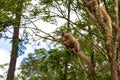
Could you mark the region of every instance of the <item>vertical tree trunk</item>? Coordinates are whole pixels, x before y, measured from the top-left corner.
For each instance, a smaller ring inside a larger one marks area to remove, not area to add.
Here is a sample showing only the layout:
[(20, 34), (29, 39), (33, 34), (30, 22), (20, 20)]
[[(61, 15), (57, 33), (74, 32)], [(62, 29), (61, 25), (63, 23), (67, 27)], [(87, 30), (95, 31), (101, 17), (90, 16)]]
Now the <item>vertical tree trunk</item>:
[[(119, 80), (119, 76), (118, 76), (117, 54), (116, 53), (114, 53), (114, 48), (110, 47), (110, 45), (107, 46), (108, 49), (107, 49), (108, 58), (109, 58), (109, 64), (110, 64), (111, 80)], [(111, 45), (112, 47), (113, 45)], [(112, 43), (111, 43), (112, 44)]]
[(114, 57), (111, 62), (110, 60), (111, 72), (111, 79), (114, 80), (119, 80), (118, 71), (118, 67), (117, 62)]
[[(16, 64), (18, 53), (18, 49), (19, 35), (19, 28), (20, 22), (18, 23), (19, 25), (16, 25), (14, 26), (13, 37), (12, 47), (11, 56), (9, 67), (8, 73), (7, 76), (7, 80), (13, 80), (14, 76), (14, 75)], [(17, 16), (16, 19), (18, 18)], [(19, 19), (20, 19), (20, 18), (19, 17)]]
[(10, 61), (9, 68), (7, 76), (7, 80), (13, 80), (14, 76), (15, 69), (16, 65), (17, 58), (18, 48), (18, 39), (19, 31), (19, 27), (14, 27), (13, 39), (12, 48), (11, 57)]
[(7, 79), (5, 80), (13, 80), (14, 79), (14, 75), (15, 71), (16, 63), (18, 55), (18, 51), (19, 39), (19, 29), (21, 20), (21, 16), (23, 4), (23, 2), (18, 2), (18, 3), (17, 5), (17, 1), (16, 3), (17, 7), (16, 8), (15, 15), (16, 13), (15, 24), (12, 26), (14, 26), (13, 35), (12, 41), (13, 39), (12, 43), (12, 47), (11, 56), (8, 72), (7, 75)]
[[(118, 42), (116, 35), (117, 37), (117, 33), (115, 33), (115, 37), (113, 38), (115, 38), (113, 46), (114, 46), (113, 49), (113, 54), (112, 54), (110, 63), (111, 69), (111, 76), (112, 80), (119, 80), (119, 77), (118, 70), (119, 72), (117, 60), (118, 58), (118, 53), (117, 49), (118, 51), (119, 40)], [(114, 4), (115, 4), (114, 8), (115, 12), (115, 23), (118, 28), (119, 26), (119, 18), (118, 11), (119, 13), (118, 9), (119, 11), (118, 6), (118, 0), (114, 0)]]

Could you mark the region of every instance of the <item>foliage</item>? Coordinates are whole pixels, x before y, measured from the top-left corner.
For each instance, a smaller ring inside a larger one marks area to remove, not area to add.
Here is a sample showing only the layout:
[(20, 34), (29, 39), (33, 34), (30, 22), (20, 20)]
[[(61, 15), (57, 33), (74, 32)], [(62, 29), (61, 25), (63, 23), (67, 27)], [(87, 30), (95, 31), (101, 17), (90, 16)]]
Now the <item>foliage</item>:
[(2, 74), (0, 74), (0, 78), (1, 80), (6, 78), (7, 70), (6, 69), (9, 64), (7, 63), (3, 64), (2, 65), (1, 63), (0, 68), (2, 72)]
[[(76, 55), (75, 55), (69, 51), (64, 49), (60, 50), (56, 49), (53, 49), (47, 50), (43, 48), (40, 49), (36, 49), (34, 53), (30, 53), (29, 52), (28, 57), (27, 57), (23, 59), (21, 65), (18, 70), (19, 70), (19, 72), (16, 77), (20, 77), (18, 78), (23, 80), (27, 79), (32, 80), (34, 79), (49, 80), (67, 80), (65, 79), (70, 80), (68, 79), (73, 80), (84, 80), (84, 75), (79, 65), (78, 64), (76, 57)], [(109, 69), (108, 65), (106, 69), (102, 63), (100, 63), (103, 58), (102, 58), (103, 56), (101, 55), (97, 55), (95, 59), (96, 60), (100, 61), (99, 62), (97, 65), (96, 70), (98, 75), (97, 76), (97, 80), (102, 79), (107, 79), (111, 78), (109, 76), (109, 71), (108, 67)], [(82, 64), (86, 65), (83, 60), (82, 63)], [(87, 66), (86, 69), (87, 71)], [(101, 58), (99, 57), (101, 56)]]
[[(20, 70), (20, 74), (19, 72), (18, 77), (22, 79), (23, 80), (27, 79), (31, 80), (34, 79), (49, 80), (47, 79), (52, 80), (64, 80), (68, 79), (73, 80), (78, 80), (83, 78), (83, 74), (82, 74), (76, 61), (76, 56), (72, 53), (66, 50), (50, 49), (52, 50), (47, 51), (47, 50), (43, 48), (41, 49), (36, 49), (34, 53), (30, 53), (29, 52), (28, 57), (24, 58), (19, 69)], [(79, 76), (80, 75), (82, 76)]]

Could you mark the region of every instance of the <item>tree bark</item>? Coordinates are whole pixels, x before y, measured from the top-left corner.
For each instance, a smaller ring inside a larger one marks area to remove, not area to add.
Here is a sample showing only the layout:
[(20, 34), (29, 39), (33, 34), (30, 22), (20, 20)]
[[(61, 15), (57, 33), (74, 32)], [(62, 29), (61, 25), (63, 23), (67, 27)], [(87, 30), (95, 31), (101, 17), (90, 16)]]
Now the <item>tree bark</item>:
[(15, 69), (16, 63), (16, 57), (12, 57), (11, 55), (10, 63), (9, 66), (10, 64), (7, 76), (7, 79), (5, 80), (13, 80), (14, 76)]

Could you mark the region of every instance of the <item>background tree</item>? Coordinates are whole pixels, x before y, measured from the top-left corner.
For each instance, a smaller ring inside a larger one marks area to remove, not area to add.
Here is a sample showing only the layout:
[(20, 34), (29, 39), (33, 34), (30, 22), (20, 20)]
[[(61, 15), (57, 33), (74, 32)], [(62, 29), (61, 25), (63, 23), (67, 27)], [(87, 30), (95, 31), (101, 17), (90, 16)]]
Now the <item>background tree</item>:
[[(19, 37), (19, 30), (21, 22), (21, 16), (23, 12), (22, 13), (23, 9), (24, 5), (25, 7), (25, 2), (28, 2), (28, 0), (24, 0), (14, 1), (13, 0), (7, 1), (2, 0), (0, 1), (1, 5), (1, 9), (0, 7), (1, 13), (1, 15), (0, 24), (1, 22), (0, 27), (1, 35), (3, 38), (12, 39), (12, 46), (11, 57), (9, 68), (7, 76), (7, 80), (13, 80), (15, 70), (16, 62), (18, 55), (18, 51), (21, 55), (21, 48), (20, 50), (21, 44), (19, 41), (20, 40)], [(12, 38), (8, 36), (10, 35), (3, 34), (2, 32), (8, 32), (12, 33), (12, 32), (9, 27), (10, 27), (13, 26), (13, 36)], [(25, 48), (23, 45), (22, 48), (24, 47)]]
[(7, 76), (7, 80), (13, 80), (14, 76), (14, 75), (16, 64), (18, 54), (18, 50), (19, 38), (19, 29), (20, 25), (21, 17), (23, 6), (24, 1), (17, 1), (13, 3), (15, 4), (13, 5), (16, 5), (10, 8), (15, 9), (15, 12), (13, 12), (15, 15), (15, 21), (13, 25), (14, 26), (13, 31), (12, 45), (11, 57), (10, 62), (9, 68)]

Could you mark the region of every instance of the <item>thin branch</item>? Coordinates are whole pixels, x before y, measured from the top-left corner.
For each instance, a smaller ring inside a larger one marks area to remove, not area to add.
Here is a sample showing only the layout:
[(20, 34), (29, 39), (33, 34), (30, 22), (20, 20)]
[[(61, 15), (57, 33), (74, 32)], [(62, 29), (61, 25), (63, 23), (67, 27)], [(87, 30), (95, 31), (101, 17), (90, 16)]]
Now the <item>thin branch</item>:
[(37, 30), (38, 30), (43, 33), (53, 38), (54, 40), (55, 38), (54, 37), (47, 33), (43, 31), (36, 26), (31, 19), (27, 18), (29, 17), (25, 15), (22, 15), (23, 17), (29, 19), (29, 21), (33, 24), (36, 29)]
[(68, 15), (67, 16), (68, 18), (67, 22), (68, 20), (67, 26), (70, 27), (70, 16), (71, 6), (70, 8), (71, 4), (71, 0), (68, 0)]
[(84, 3), (80, 0), (77, 1), (81, 4), (82, 4)]
[(105, 8), (108, 13), (108, 9), (106, 0), (102, 0), (104, 1)]
[[(63, 11), (58, 2), (56, 2), (57, 5), (56, 6), (52, 5), (54, 7), (58, 10), (58, 13), (59, 11), (61, 15), (65, 17), (65, 14), (64, 16)], [(51, 10), (51, 12), (52, 12), (52, 11)], [(55, 11), (54, 10), (54, 12), (55, 12)]]
[[(50, 35), (49, 37), (49, 35), (45, 36), (38, 35), (35, 31), (36, 29), (36, 31), (41, 32), (41, 30), (39, 29), (37, 29), (33, 27), (20, 27), (23, 28), (27, 28), (31, 30), (35, 35), (36, 36), (38, 36), (44, 39), (47, 39), (53, 41), (59, 42), (61, 41), (57, 39)], [(46, 34), (45, 33), (45, 35), (46, 35)]]

